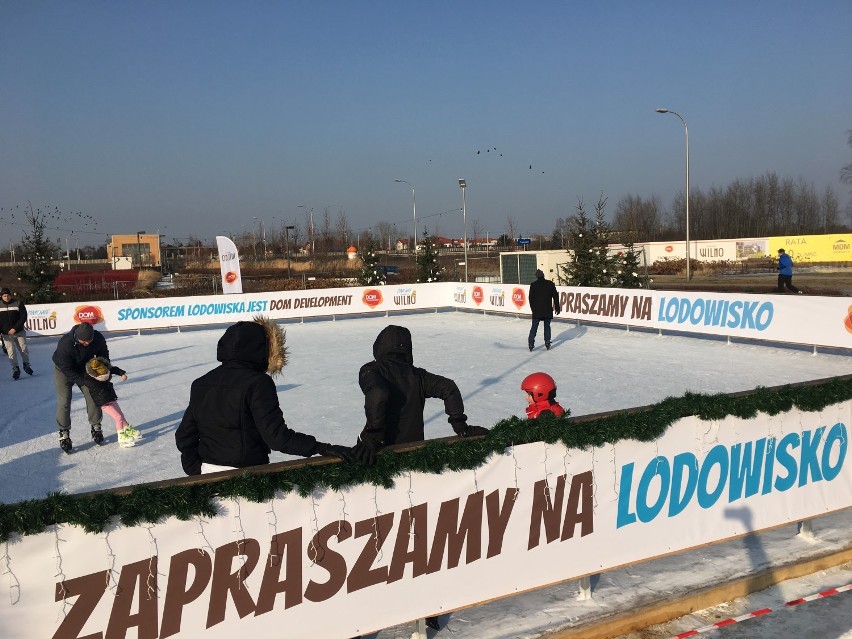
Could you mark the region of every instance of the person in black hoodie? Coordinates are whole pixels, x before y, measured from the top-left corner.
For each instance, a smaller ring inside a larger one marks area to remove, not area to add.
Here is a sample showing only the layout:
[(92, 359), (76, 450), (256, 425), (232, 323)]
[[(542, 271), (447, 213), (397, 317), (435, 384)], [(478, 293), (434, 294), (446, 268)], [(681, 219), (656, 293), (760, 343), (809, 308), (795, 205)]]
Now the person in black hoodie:
[(528, 347), (531, 352), (534, 348), (534, 342), (537, 334), (539, 323), (544, 322), (544, 340), (547, 351), (551, 348), (551, 323), (554, 313), (558, 315), (560, 310), (558, 293), (554, 283), (544, 278), (544, 274), (540, 269), (535, 271), (536, 280), (530, 284), (528, 298), (532, 316), (531, 328), (528, 337)]
[(442, 398), (449, 423), (460, 437), (484, 435), (489, 432), (487, 428), (468, 425), (461, 393), (453, 380), (414, 366), (411, 332), (406, 328), (390, 324), (379, 333), (373, 345), (374, 360), (362, 366), (359, 372), (359, 385), (365, 397), (366, 424), (353, 451), (354, 458), (367, 465), (374, 464), (379, 450), (385, 445), (424, 441), (424, 425), (423, 414), (426, 398)]
[(101, 428), (102, 410), (92, 398), (90, 391), (84, 383), (86, 375), (85, 368), (87, 362), (94, 357), (99, 356), (109, 360), (109, 353), (105, 338), (88, 323), (82, 322), (60, 338), (52, 358), (54, 365), (54, 384), (57, 398), (56, 415), (56, 422), (59, 429), (60, 446), (64, 452), (70, 453), (72, 449), (72, 442), (70, 438), (70, 410), (73, 386), (77, 385), (83, 393), (86, 403), (88, 419), (91, 427), (91, 435), (94, 442), (100, 446), (103, 442), (103, 434)]
[(297, 432), (289, 428), (285, 422), (272, 376), (278, 375), (286, 363), (285, 331), (268, 318), (257, 316), (251, 321), (241, 321), (229, 327), (217, 344), (217, 360), (222, 364), (196, 380), (191, 385), (189, 405), (175, 434), (176, 445), (181, 454), (182, 467), (187, 475), (197, 475), (205, 472), (267, 464), (271, 450), (307, 457), (317, 454), (337, 456), (347, 461), (351, 459), (350, 448), (319, 442), (313, 436)]

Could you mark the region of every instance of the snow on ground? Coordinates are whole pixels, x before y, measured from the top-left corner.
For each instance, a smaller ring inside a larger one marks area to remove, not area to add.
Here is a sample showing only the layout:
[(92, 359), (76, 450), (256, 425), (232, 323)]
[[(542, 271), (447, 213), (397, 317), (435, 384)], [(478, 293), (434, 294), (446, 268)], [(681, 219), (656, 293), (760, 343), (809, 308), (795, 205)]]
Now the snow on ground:
[[(525, 343), (530, 321), (524, 318), (457, 312), (440, 312), (285, 324), (290, 357), (277, 386), (284, 415), (289, 426), (334, 443), (352, 444), (363, 425), (363, 399), (357, 384), (357, 369), (372, 358), (372, 341), (383, 327), (394, 322), (412, 330), (415, 364), (456, 380), (462, 390), (470, 423), (489, 426), (510, 415), (523, 415), (525, 403), (519, 384), (527, 374), (540, 370), (550, 373), (558, 384), (558, 398), (575, 416), (645, 405), (689, 391), (708, 393), (730, 392), (848, 374), (852, 359), (839, 353), (812, 355), (810, 351), (597, 327), (556, 320), (553, 325), (553, 350), (544, 351), (540, 327), (537, 350), (529, 352)], [(35, 377), (12, 381), (10, 376), (0, 378), (4, 410), (0, 415), (0, 501), (8, 503), (61, 490), (74, 493), (179, 477), (183, 475), (172, 435), (186, 407), (191, 381), (216, 365), (216, 345), (224, 326), (203, 329), (107, 334), (112, 360), (128, 372), (128, 382), (115, 381), (120, 403), (128, 419), (144, 433), (144, 440), (131, 450), (118, 448), (111, 420), (105, 416), (106, 446), (98, 447), (91, 443), (82, 394), (75, 392), (72, 408), (73, 453), (65, 456), (58, 447), (51, 359), (58, 338), (29, 339)], [(819, 519), (814, 526), (820, 541), (816, 547), (798, 539), (792, 526), (743, 539), (602, 574), (591, 601), (577, 602), (577, 582), (570, 582), (454, 613), (441, 636), (491, 638), (534, 637), (546, 631), (642, 605), (652, 593), (665, 597), (742, 572), (746, 574), (780, 561), (849, 543), (852, 510)], [(439, 400), (427, 402), (427, 438), (452, 435)], [(410, 637), (410, 624), (380, 632), (381, 639)], [(287, 457), (274, 452), (273, 462)]]

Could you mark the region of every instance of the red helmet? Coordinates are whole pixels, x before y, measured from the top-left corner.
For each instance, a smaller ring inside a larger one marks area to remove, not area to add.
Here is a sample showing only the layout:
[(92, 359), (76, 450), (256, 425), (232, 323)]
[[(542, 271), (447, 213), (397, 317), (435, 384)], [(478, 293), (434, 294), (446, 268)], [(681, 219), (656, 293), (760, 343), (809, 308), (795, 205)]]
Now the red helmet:
[(527, 376), (521, 383), (521, 389), (532, 394), (534, 401), (536, 402), (555, 398), (556, 388), (555, 382), (551, 376), (543, 372), (537, 372)]

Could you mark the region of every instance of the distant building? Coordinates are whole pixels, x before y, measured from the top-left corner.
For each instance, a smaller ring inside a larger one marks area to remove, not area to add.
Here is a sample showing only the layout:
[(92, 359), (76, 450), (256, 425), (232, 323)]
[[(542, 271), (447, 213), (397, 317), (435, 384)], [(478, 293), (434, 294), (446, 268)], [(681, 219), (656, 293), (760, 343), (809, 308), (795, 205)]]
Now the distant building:
[(159, 236), (155, 234), (138, 233), (125, 235), (113, 235), (111, 242), (107, 244), (107, 257), (115, 268), (116, 262), (126, 262), (126, 259), (116, 259), (120, 258), (130, 258), (133, 268), (160, 268), (162, 260), (161, 256)]

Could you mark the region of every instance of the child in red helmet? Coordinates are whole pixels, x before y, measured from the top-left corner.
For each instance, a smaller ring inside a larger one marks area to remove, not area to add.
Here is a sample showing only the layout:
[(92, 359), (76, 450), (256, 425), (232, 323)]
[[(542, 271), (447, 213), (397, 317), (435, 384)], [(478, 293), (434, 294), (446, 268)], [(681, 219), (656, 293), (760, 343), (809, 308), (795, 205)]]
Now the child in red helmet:
[(537, 372), (527, 376), (521, 383), (521, 389), (525, 391), (528, 403), (526, 410), (527, 417), (531, 419), (539, 417), (543, 415), (548, 416), (562, 417), (565, 413), (564, 408), (555, 400), (556, 384), (551, 376), (542, 372)]

